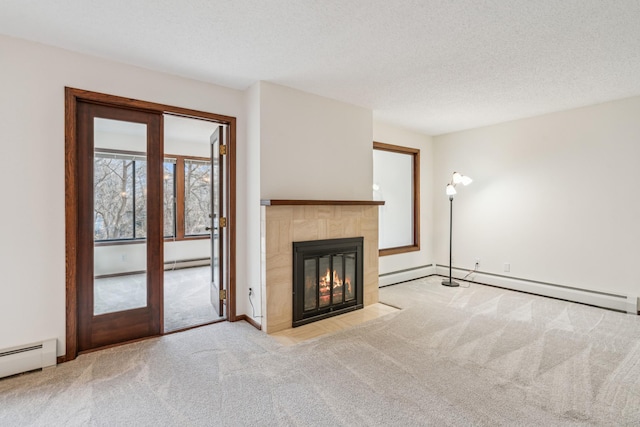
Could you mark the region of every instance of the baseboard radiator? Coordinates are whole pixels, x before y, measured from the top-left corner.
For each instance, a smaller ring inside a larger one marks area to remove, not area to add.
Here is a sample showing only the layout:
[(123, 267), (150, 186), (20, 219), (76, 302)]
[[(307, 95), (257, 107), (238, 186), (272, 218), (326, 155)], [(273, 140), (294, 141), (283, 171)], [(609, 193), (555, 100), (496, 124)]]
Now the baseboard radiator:
[(56, 365), (56, 349), (57, 339), (51, 339), (45, 341), (4, 349), (0, 349), (0, 378), (47, 367)]
[[(468, 280), (479, 284), (483, 284), (565, 300), (596, 306), (637, 315), (640, 309), (638, 295), (622, 295), (601, 291), (591, 290), (563, 285), (501, 275), (477, 271), (469, 275)], [(453, 266), (452, 278), (460, 280), (470, 272)], [(448, 266), (437, 264), (436, 269), (436, 274), (443, 277), (447, 277), (449, 273)]]
[(188, 259), (169, 261), (165, 261), (164, 266), (164, 270), (174, 270), (188, 268), (193, 267), (206, 266), (211, 264), (211, 258), (198, 258), (194, 259)]
[(435, 265), (431, 264), (421, 266), (402, 270), (401, 270), (384, 273), (379, 275), (379, 287), (382, 287), (416, 279), (433, 275), (436, 273)]

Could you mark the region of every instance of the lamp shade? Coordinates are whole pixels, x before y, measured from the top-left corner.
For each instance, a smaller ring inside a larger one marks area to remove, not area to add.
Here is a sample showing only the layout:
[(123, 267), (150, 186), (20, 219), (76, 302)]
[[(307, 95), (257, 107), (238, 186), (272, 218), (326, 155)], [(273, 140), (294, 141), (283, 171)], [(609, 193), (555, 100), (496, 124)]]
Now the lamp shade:
[(457, 172), (454, 172), (452, 178), (453, 185), (454, 184), (458, 184), (462, 182), (463, 177), (464, 176)]
[(452, 178), (452, 183), (455, 185), (459, 184), (468, 185), (473, 181), (470, 177), (463, 175), (457, 172), (454, 172)]
[(448, 196), (452, 196), (456, 194), (457, 193), (454, 186), (455, 185), (449, 184), (446, 187), (446, 193)]

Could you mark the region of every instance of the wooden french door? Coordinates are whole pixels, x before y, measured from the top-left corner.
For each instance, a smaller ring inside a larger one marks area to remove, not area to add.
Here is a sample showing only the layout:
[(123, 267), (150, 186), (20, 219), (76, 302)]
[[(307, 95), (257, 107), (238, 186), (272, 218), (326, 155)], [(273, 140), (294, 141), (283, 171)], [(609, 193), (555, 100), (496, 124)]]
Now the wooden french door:
[(210, 196), (212, 208), (210, 231), (211, 251), (211, 280), (210, 287), (211, 303), (216, 314), (222, 318), (224, 315), (224, 298), (221, 298), (221, 294), (223, 281), (223, 271), (222, 266), (225, 260), (223, 247), (224, 249), (222, 234), (224, 229), (220, 225), (220, 220), (223, 216), (220, 205), (221, 195), (224, 191), (224, 179), (220, 179), (223, 175), (221, 172), (220, 152), (221, 140), (226, 133), (224, 127), (220, 127), (210, 135), (210, 146), (212, 169), (212, 175), (218, 177), (216, 186), (216, 180), (212, 183)]
[[(212, 240), (220, 258), (214, 263), (216, 283), (212, 283), (212, 300), (224, 320), (235, 321), (242, 319), (235, 312), (235, 253), (236, 247), (235, 208), (235, 162), (236, 118), (211, 113), (65, 87), (65, 203), (66, 239), (66, 354), (60, 361), (72, 360), (81, 352), (110, 345), (165, 333), (163, 322), (165, 307), (163, 283), (164, 258), (163, 199), (164, 171), (167, 159), (163, 151), (166, 114), (218, 123), (221, 127), (216, 146), (218, 187), (214, 212), (218, 216), (209, 226), (216, 238)], [(133, 211), (128, 227), (116, 227), (112, 218), (100, 211), (99, 201), (110, 200), (103, 194), (94, 196), (104, 175), (99, 174), (100, 167), (119, 171), (124, 183), (124, 175), (137, 177), (117, 191), (111, 190), (111, 200), (132, 200), (124, 204), (124, 211)], [(96, 282), (120, 275), (134, 279), (128, 293), (104, 296), (104, 291), (120, 291), (123, 286), (99, 286)], [(130, 249), (125, 255), (124, 245)], [(224, 302), (216, 301), (216, 294)], [(224, 215), (224, 226), (220, 221)]]
[[(78, 351), (84, 351), (117, 343), (160, 334), (162, 330), (163, 232), (162, 216), (163, 190), (163, 151), (162, 114), (78, 101), (77, 107), (78, 209), (77, 261)], [(100, 269), (95, 254), (110, 249), (95, 242), (106, 239), (117, 240), (121, 245), (136, 248), (131, 258), (137, 258), (135, 267), (125, 268), (127, 259), (122, 254), (122, 280), (97, 286)], [(118, 304), (105, 305), (101, 300), (118, 301)], [(100, 296), (105, 293), (110, 293), (106, 299)], [(105, 175), (102, 170), (112, 171)]]

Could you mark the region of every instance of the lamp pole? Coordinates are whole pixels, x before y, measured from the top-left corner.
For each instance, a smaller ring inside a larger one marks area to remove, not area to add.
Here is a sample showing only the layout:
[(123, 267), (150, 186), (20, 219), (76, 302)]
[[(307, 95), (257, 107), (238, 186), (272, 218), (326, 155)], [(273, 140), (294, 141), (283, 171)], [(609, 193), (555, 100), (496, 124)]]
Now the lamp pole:
[(452, 281), (452, 221), (453, 199), (454, 199), (453, 195), (449, 195), (450, 205), (450, 226), (449, 257), (449, 280), (442, 281), (442, 285), (450, 287), (458, 287), (459, 283)]
[(450, 224), (449, 247), (449, 275), (448, 280), (441, 281), (443, 286), (454, 287), (458, 287), (459, 283), (452, 281), (452, 235), (453, 203), (454, 196), (456, 192), (455, 188), (457, 184), (462, 184), (465, 186), (469, 184), (473, 181), (470, 177), (463, 175), (455, 171), (452, 176), (451, 182), (447, 185), (446, 189), (446, 193), (449, 197), (450, 205)]

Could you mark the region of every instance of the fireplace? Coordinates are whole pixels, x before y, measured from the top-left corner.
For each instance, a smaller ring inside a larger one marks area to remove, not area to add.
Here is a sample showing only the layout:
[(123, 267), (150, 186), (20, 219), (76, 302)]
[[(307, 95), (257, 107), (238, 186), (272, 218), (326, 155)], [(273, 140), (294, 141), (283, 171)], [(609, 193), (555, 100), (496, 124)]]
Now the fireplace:
[(271, 334), (290, 329), (293, 324), (293, 272), (294, 266), (293, 243), (316, 240), (347, 238), (362, 236), (363, 240), (361, 277), (363, 290), (360, 294), (364, 307), (378, 302), (379, 289), (378, 246), (378, 220), (379, 208), (384, 202), (375, 201), (323, 200), (272, 200), (261, 200), (261, 288), (263, 296), (261, 326), (266, 333)]
[(328, 317), (363, 308), (363, 237), (335, 239), (293, 242), (293, 319), (292, 326), (296, 327)]

